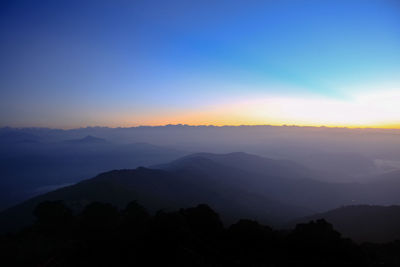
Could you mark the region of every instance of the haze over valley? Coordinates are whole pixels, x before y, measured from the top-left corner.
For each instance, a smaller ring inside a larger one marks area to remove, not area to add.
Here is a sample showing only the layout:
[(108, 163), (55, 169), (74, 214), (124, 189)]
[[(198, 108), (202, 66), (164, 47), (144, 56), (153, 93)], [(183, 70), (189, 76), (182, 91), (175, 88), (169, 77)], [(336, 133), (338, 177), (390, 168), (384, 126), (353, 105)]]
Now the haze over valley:
[(0, 249), (0, 266), (14, 267), (109, 266), (283, 267), (290, 266), (400, 266), (400, 4), (398, 0), (286, 0), (272, 1), (244, 0), (187, 1), (179, 0), (56, 0), (3, 0), (0, 4)]
[(228, 126), (224, 127), (206, 126), (169, 125), (161, 127), (112, 128), (100, 127), (65, 130), (38, 128), (1, 128), (2, 162), (2, 187), (2, 202), (3, 214), (0, 224), (4, 231), (21, 227), (32, 221), (32, 212), (36, 205), (45, 200), (63, 200), (74, 209), (79, 210), (92, 201), (102, 201), (122, 207), (132, 200), (137, 200), (152, 212), (162, 209), (171, 210), (203, 203), (211, 204), (220, 214), (223, 221), (228, 224), (242, 218), (254, 219), (275, 227), (285, 227), (291, 222), (344, 206), (365, 205), (400, 205), (400, 198), (398, 193), (400, 169), (392, 162), (400, 161), (400, 142), (397, 141), (400, 133), (396, 130), (332, 128), (281, 126)]

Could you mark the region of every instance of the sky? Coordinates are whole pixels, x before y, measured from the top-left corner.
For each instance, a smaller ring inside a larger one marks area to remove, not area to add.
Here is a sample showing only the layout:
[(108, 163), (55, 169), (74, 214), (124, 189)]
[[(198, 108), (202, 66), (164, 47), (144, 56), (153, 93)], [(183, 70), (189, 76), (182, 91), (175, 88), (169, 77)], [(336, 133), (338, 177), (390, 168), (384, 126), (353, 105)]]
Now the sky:
[(254, 124), (400, 128), (400, 0), (287, 0), (265, 1), (205, 0), (179, 1), (175, 0), (95, 1), (44, 1), (2, 0), (0, 6), (0, 126), (68, 128), (91, 126), (122, 127), (144, 125), (187, 124), (196, 125), (250, 125)]

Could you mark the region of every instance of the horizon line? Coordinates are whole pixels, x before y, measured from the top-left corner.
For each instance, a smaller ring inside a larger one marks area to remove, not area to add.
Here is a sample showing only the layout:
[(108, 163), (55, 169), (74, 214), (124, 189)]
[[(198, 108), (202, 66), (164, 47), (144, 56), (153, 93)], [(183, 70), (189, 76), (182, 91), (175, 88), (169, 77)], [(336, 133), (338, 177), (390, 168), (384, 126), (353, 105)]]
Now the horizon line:
[(94, 126), (67, 127), (63, 128), (64, 127), (56, 128), (58, 127), (36, 126), (23, 126), (19, 127), (7, 126), (0, 126), (0, 129), (6, 129), (6, 128), (22, 130), (25, 129), (40, 129), (59, 130), (63, 130), (67, 131), (70, 130), (74, 130), (94, 128), (122, 129), (128, 129), (144, 127), (169, 127), (173, 126), (177, 127), (214, 127), (218, 128), (229, 127), (280, 127), (313, 128), (343, 129), (356, 130), (400, 130), (400, 126), (389, 127), (381, 126), (383, 127), (363, 126), (343, 126), (309, 125), (285, 124), (276, 125), (270, 124), (251, 124), (231, 125), (227, 124), (223, 125), (205, 124), (189, 124), (179, 123), (177, 124), (171, 124), (149, 125), (123, 126), (102, 126), (98, 125)]

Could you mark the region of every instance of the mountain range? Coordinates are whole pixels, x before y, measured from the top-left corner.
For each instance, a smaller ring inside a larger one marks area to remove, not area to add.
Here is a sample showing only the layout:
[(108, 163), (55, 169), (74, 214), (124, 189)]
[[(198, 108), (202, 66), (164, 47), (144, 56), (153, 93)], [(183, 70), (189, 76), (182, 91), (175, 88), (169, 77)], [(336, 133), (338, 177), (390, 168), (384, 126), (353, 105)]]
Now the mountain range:
[[(400, 197), (396, 193), (398, 172), (387, 174), (387, 179), (376, 178), (373, 182), (363, 184), (353, 183), (330, 183), (317, 180), (319, 173), (293, 162), (266, 158), (241, 152), (225, 154), (197, 153), (182, 157), (169, 163), (152, 165), (148, 168), (124, 169), (101, 173), (93, 178), (38, 196), (6, 210), (0, 214), (0, 229), (4, 231), (15, 229), (31, 222), (33, 209), (37, 204), (46, 200), (64, 200), (73, 210), (80, 210), (87, 204), (94, 201), (106, 202), (122, 207), (132, 200), (136, 200), (152, 212), (162, 209), (170, 210), (195, 205), (199, 203), (208, 203), (220, 213), (224, 222), (228, 224), (240, 218), (252, 218), (276, 227), (284, 225), (289, 221), (309, 216), (346, 205), (377, 204), (381, 205), (392, 204), (400, 204)], [(390, 192), (385, 189), (394, 188)]]

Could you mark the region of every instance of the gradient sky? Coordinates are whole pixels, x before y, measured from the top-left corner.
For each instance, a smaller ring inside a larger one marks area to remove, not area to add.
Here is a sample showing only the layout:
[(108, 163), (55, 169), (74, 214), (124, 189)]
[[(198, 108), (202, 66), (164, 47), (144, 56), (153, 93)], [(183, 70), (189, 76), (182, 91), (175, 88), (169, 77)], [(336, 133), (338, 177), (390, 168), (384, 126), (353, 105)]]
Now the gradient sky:
[(69, 128), (87, 126), (113, 126), (160, 125), (172, 123), (230, 125), (249, 124), (287, 124), (366, 127), (400, 127), (400, 0), (358, 0), (228, 1), (171, 1), (167, 0), (103, 1), (42, 1), (2, 0), (0, 4), (0, 126), (32, 126)]

